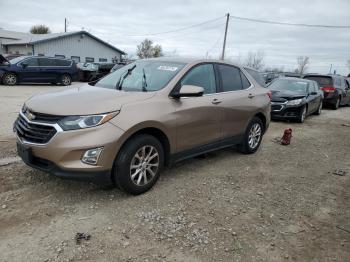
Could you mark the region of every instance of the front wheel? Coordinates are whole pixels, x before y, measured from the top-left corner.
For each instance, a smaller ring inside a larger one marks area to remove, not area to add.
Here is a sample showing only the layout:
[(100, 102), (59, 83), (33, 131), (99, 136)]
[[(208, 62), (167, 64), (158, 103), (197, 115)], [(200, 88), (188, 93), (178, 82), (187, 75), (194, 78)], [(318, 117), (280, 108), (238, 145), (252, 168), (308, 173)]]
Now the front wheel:
[(298, 123), (302, 123), (304, 122), (306, 117), (307, 107), (305, 106), (304, 105), (298, 117), (297, 121)]
[(3, 80), (2, 80), (4, 85), (7, 85), (12, 86), (17, 84), (18, 80), (17, 76), (13, 73), (7, 73), (3, 76)]
[(161, 143), (154, 136), (143, 134), (132, 138), (123, 146), (119, 153), (115, 162), (112, 174), (115, 182), (121, 189), (130, 194), (136, 195), (141, 194), (151, 189), (158, 179), (164, 164), (164, 151)]
[(65, 86), (71, 85), (72, 81), (72, 79), (70, 75), (66, 74), (64, 74), (63, 76), (62, 74), (61, 80), (61, 84)]
[(264, 126), (262, 121), (260, 118), (254, 117), (250, 123), (249, 124), (245, 132), (242, 143), (239, 145), (239, 149), (241, 153), (247, 154), (251, 154), (256, 152), (260, 145), (262, 138), (264, 130)]
[(322, 111), (323, 103), (322, 101), (321, 101), (317, 110), (315, 113), (315, 115), (320, 115)]

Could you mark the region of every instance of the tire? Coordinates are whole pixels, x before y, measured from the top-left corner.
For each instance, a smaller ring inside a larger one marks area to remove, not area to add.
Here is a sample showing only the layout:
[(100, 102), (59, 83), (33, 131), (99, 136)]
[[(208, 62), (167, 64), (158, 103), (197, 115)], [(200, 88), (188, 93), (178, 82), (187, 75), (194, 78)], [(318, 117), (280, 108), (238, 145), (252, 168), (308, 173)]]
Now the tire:
[(65, 74), (61, 76), (61, 81), (60, 81), (63, 86), (67, 86), (71, 85), (72, 81), (72, 79), (70, 75), (66, 74)]
[(333, 106), (332, 108), (335, 110), (337, 110), (339, 108), (340, 104), (340, 98), (339, 96), (336, 102)]
[(248, 126), (245, 132), (242, 143), (240, 144), (238, 148), (240, 152), (246, 154), (250, 154), (255, 153), (258, 149), (261, 143), (262, 138), (264, 131), (264, 125), (261, 119), (257, 117), (254, 117), (248, 125)]
[(320, 115), (322, 111), (323, 103), (322, 101), (321, 101), (317, 110), (314, 114), (316, 115)]
[(305, 121), (307, 110), (307, 106), (303, 106), (303, 107), (297, 119), (298, 124), (299, 123), (303, 123)]
[[(159, 177), (164, 165), (164, 151), (161, 143), (153, 136), (145, 134), (141, 134), (134, 137), (128, 141), (126, 143), (119, 152), (114, 164), (114, 167), (112, 173), (113, 178), (118, 187), (129, 194), (136, 195), (142, 194), (152, 188), (159, 178)], [(151, 158), (148, 161), (147, 158)]]
[(13, 86), (17, 84), (18, 83), (18, 79), (16, 74), (12, 73), (7, 73), (3, 76), (2, 81), (4, 85), (6, 85)]

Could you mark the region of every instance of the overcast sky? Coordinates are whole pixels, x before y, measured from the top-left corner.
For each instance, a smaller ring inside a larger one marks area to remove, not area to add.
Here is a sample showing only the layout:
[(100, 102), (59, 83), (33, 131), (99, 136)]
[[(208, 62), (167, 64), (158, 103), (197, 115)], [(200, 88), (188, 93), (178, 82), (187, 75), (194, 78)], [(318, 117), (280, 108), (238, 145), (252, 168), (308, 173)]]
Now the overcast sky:
[[(9, 30), (28, 32), (31, 26), (37, 24), (47, 24), (53, 33), (64, 31), (64, 18), (68, 18), (68, 31), (86, 30), (100, 38), (131, 54), (135, 54), (137, 44), (147, 37), (163, 47), (164, 52), (169, 55), (200, 57), (218, 58), (221, 51), (224, 31), (225, 14), (267, 20), (296, 23), (335, 25), (350, 25), (350, 0), (315, 0), (311, 2), (304, 0), (267, 0), (263, 1), (255, 0), (234, 1), (226, 0), (207, 1), (199, 0), (149, 0), (140, 1), (136, 0), (118, 1), (107, 0), (99, 1), (75, 0), (58, 0), (54, 1), (42, 0), (0, 0), (0, 27)], [(346, 74), (350, 71), (345, 62), (350, 58), (350, 29), (330, 29), (275, 25), (259, 23), (231, 19), (228, 32), (226, 57), (235, 60), (240, 59), (243, 63), (249, 51), (263, 50), (265, 54), (265, 65), (271, 67), (282, 67), (286, 70), (294, 70), (296, 66), (296, 57), (302, 55), (310, 56), (309, 72), (328, 73), (331, 63), (338, 73)], [(175, 30), (220, 17), (222, 18), (207, 24), (174, 33), (144, 36), (150, 34)]]

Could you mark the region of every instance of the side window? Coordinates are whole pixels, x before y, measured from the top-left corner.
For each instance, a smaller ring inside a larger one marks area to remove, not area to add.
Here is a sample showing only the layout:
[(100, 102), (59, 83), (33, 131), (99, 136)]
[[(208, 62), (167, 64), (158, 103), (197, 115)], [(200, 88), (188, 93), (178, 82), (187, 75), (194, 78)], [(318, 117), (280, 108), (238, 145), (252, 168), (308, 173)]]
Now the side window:
[(243, 89), (246, 89), (250, 87), (251, 85), (249, 81), (246, 77), (242, 72), (243, 71), (240, 71), (242, 84)]
[(66, 67), (71, 65), (71, 61), (67, 60), (65, 60), (57, 59), (56, 61), (56, 65), (59, 66), (66, 66)]
[(213, 65), (211, 64), (204, 64), (195, 67), (190, 70), (181, 81), (181, 86), (186, 85), (194, 85), (198, 86), (203, 87), (204, 91), (204, 94), (207, 94), (216, 93), (215, 75)]
[(28, 59), (22, 62), (28, 64), (28, 66), (38, 66), (38, 59), (36, 58), (30, 58), (32, 59)]
[(99, 58), (99, 62), (107, 62), (107, 59), (105, 58)]
[(336, 86), (340, 86), (341, 85), (340, 80), (340, 78), (339, 77), (335, 77), (335, 84)]
[(219, 64), (220, 65), (218, 65), (221, 77), (222, 83), (222, 90), (220, 91), (224, 92), (242, 90), (242, 83), (240, 74), (240, 70), (237, 68), (232, 66)]
[(44, 58), (40, 58), (38, 59), (39, 61), (39, 66), (56, 66), (55, 59)]
[(247, 68), (244, 69), (253, 77), (255, 81), (263, 87), (266, 87), (265, 81), (260, 73), (254, 70)]
[(316, 89), (314, 83), (308, 83), (309, 89), (309, 93), (314, 92), (316, 92)]
[(94, 62), (94, 58), (90, 57), (86, 57), (85, 60), (85, 62)]

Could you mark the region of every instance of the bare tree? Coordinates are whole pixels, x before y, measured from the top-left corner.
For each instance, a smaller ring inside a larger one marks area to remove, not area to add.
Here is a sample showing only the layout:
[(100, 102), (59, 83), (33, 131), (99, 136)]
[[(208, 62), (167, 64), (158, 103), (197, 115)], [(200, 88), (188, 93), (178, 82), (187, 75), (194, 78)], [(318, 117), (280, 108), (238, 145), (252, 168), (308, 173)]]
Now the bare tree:
[(309, 62), (309, 57), (307, 56), (300, 56), (297, 58), (297, 62), (298, 66), (296, 70), (294, 71), (297, 73), (301, 75), (305, 73), (307, 69)]
[(45, 25), (35, 25), (31, 27), (30, 32), (30, 33), (35, 34), (47, 34), (51, 33), (50, 28)]
[(137, 56), (142, 59), (145, 58), (159, 57), (164, 55), (163, 54), (162, 47), (159, 45), (157, 45), (153, 46), (153, 41), (148, 39), (146, 39), (140, 43), (137, 47)]
[(264, 64), (264, 59), (265, 55), (263, 51), (261, 50), (254, 52), (249, 52), (246, 59), (245, 64), (246, 66), (251, 67), (257, 70), (259, 70), (263, 68)]

